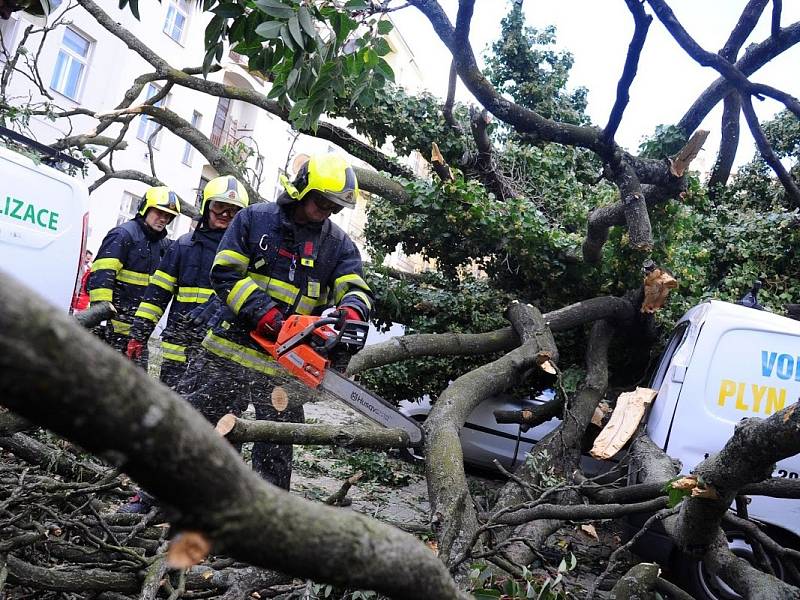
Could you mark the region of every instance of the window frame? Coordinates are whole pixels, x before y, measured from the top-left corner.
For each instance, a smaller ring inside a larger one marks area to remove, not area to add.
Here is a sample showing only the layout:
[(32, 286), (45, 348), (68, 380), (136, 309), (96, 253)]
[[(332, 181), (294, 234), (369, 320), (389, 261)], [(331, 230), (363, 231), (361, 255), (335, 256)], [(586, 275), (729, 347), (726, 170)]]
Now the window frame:
[[(187, 141), (185, 145), (181, 163), (191, 167), (194, 157), (194, 147)], [(193, 110), (192, 116), (190, 122), (195, 129), (199, 129), (202, 122), (203, 115), (198, 110)]]
[[(162, 32), (168, 37), (183, 47), (190, 16), (190, 5), (186, 2), (182, 0), (170, 0), (167, 4), (162, 28)], [(180, 30), (179, 38), (175, 38), (174, 34), (178, 15), (183, 16), (183, 24)], [(175, 15), (170, 18), (171, 14)]]
[[(147, 115), (142, 115), (137, 128), (136, 137), (146, 145), (150, 136), (159, 125)], [(146, 88), (145, 101), (148, 100), (163, 90), (163, 86), (150, 82)], [(152, 145), (153, 149), (159, 149), (161, 137), (164, 128), (162, 126), (153, 140)], [(169, 94), (157, 102), (154, 106), (166, 108)]]
[[(83, 93), (94, 48), (96, 41), (74, 26), (68, 25), (64, 30), (58, 50), (49, 86), (51, 90), (64, 97), (79, 103)], [(64, 40), (69, 31), (87, 43), (86, 53), (83, 57), (65, 44)], [(73, 62), (81, 65), (81, 69), (78, 75), (78, 80), (75, 86), (74, 96), (70, 95), (66, 87)], [(57, 80), (58, 67), (62, 55), (66, 57), (63, 67)]]

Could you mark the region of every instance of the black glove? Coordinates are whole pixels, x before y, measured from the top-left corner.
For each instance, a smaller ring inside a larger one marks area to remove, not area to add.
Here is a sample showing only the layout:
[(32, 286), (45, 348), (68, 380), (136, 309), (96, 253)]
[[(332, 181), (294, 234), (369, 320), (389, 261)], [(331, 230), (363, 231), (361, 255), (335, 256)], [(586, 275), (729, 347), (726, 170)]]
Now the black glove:
[(223, 304), (217, 295), (213, 295), (209, 300), (193, 309), (182, 317), (185, 325), (192, 328), (201, 328), (205, 329), (212, 328), (219, 322), (223, 308)]

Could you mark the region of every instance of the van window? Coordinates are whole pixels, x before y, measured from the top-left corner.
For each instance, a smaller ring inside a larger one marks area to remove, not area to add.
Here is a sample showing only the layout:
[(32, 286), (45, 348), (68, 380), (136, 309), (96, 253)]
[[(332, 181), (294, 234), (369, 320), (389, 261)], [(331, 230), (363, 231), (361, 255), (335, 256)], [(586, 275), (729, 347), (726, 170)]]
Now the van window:
[(690, 321), (685, 321), (678, 324), (671, 335), (664, 351), (658, 367), (651, 381), (650, 388), (657, 390), (660, 388), (669, 366), (674, 355), (684, 342), (689, 328)]

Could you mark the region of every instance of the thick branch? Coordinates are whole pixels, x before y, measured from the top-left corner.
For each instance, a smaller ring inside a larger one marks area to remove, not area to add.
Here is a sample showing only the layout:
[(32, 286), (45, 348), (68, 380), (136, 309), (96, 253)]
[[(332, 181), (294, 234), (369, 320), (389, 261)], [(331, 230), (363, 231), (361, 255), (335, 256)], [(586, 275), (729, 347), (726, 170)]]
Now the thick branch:
[(629, 93), (630, 87), (637, 73), (639, 60), (649, 27), (652, 21), (652, 17), (646, 14), (641, 3), (636, 0), (626, 0), (626, 4), (634, 19), (634, 33), (629, 45), (623, 72), (618, 83), (615, 103), (610, 114), (608, 122), (602, 133), (603, 140), (609, 144), (613, 141), (621, 120), (630, 98)]
[(732, 93), (725, 97), (721, 126), (721, 142), (717, 158), (708, 183), (709, 193), (713, 199), (716, 195), (718, 186), (725, 186), (730, 175), (738, 148), (740, 128), (741, 99), (738, 93)]
[(266, 441), (285, 444), (314, 445), (331, 445), (340, 447), (385, 449), (406, 447), (410, 446), (407, 432), (398, 429), (366, 428), (354, 428), (350, 425), (346, 430), (334, 425), (285, 423), (270, 421), (254, 421), (242, 419), (230, 414), (222, 418), (216, 426), (217, 431), (233, 443), (240, 443), (258, 441)]
[[(393, 338), (386, 342), (369, 346), (354, 356), (348, 365), (348, 374), (355, 374), (368, 369), (420, 356), (432, 356), (477, 355), (511, 350), (521, 343), (511, 327), (481, 334), (418, 334)], [(608, 296), (589, 299), (545, 314), (544, 318), (550, 330), (554, 332), (564, 331), (596, 320), (605, 319), (613, 321), (634, 319), (639, 309), (623, 298)]]
[[(778, 35), (769, 38), (759, 44), (749, 47), (742, 58), (735, 63), (735, 67), (747, 77), (788, 49), (800, 42), (800, 21), (782, 29)], [(697, 128), (708, 113), (733, 90), (734, 86), (722, 76), (705, 89), (680, 120), (678, 124), (682, 131), (688, 135)]]
[[(380, 591), (395, 598), (464, 598), (440, 561), (422, 544), (407, 534), (369, 518), (326, 507), (292, 496), (264, 482), (242, 462), (240, 455), (189, 404), (153, 380), (147, 374), (66, 317), (54, 313), (44, 301), (12, 279), (0, 274), (0, 375), (0, 387), (6, 391), (2, 401), (14, 411), (82, 445), (87, 450), (107, 457), (179, 514), (175, 529), (199, 531), (212, 541), (212, 551), (304, 578)], [(311, 539), (321, 541), (313, 545), (302, 541)]]
[(795, 208), (800, 207), (800, 190), (790, 174), (782, 164), (769, 143), (752, 106), (752, 98), (748, 95), (740, 96), (743, 112), (758, 149), (765, 161), (774, 171), (786, 190), (789, 202)]

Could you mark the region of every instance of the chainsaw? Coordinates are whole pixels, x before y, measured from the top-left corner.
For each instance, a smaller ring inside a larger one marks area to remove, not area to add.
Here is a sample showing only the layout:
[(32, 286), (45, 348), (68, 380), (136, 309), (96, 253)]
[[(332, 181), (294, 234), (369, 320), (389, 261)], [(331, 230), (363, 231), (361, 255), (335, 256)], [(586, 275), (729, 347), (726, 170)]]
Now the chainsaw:
[(396, 428), (407, 432), (412, 446), (420, 446), (423, 439), (423, 432), (417, 422), (403, 415), (391, 404), (347, 378), (334, 368), (342, 356), (347, 357), (364, 347), (369, 326), (366, 322), (346, 320), (345, 316), (335, 317), (324, 317), (301, 315), (293, 315), (286, 318), (274, 341), (254, 331), (250, 333), (255, 342), (269, 354), (282, 367), (310, 388), (325, 391), (374, 422), (387, 428)]

